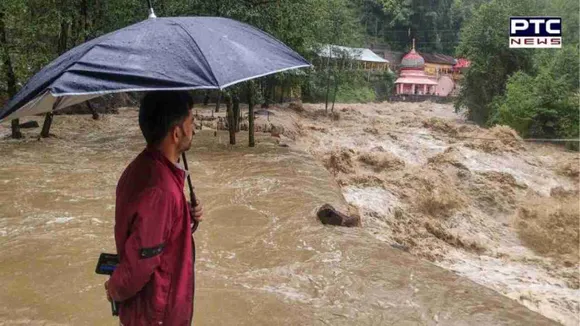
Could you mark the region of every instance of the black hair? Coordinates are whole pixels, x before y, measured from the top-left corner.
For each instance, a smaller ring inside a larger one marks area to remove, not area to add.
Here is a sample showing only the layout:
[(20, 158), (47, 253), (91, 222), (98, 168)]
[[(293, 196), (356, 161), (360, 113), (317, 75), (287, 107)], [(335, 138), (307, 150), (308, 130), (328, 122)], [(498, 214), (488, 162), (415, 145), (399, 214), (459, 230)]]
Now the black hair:
[(183, 122), (188, 115), (193, 103), (192, 97), (186, 91), (153, 91), (146, 94), (142, 99), (139, 114), (139, 125), (143, 135), (148, 145), (158, 145), (166, 136), (173, 127)]

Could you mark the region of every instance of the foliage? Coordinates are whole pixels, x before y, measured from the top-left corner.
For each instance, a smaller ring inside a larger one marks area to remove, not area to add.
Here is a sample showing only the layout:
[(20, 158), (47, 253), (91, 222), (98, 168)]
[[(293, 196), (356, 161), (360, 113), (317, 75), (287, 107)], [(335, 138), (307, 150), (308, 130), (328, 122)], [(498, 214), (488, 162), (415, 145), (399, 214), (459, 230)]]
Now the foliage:
[[(210, 15), (228, 17), (249, 23), (275, 36), (314, 63), (316, 68), (297, 73), (290, 72), (264, 78), (256, 83), (260, 99), (271, 100), (273, 86), (289, 87), (302, 84), (305, 100), (325, 101), (328, 92), (331, 103), (335, 92), (337, 101), (367, 101), (388, 99), (395, 76), (389, 73), (370, 74), (352, 69), (347, 58), (331, 61), (315, 57), (316, 45), (329, 43), (357, 47), (379, 42), (394, 50), (408, 50), (412, 38), (416, 38), (418, 50), (453, 54), (471, 59), (471, 68), (465, 73), (456, 107), (467, 111), (468, 118), (482, 125), (508, 124), (527, 137), (575, 137), (578, 133), (578, 76), (579, 2), (572, 0), (297, 0), (292, 1), (274, 0), (152, 0), (158, 16)], [(6, 29), (7, 43), (2, 45), (2, 53), (7, 53), (15, 74), (18, 88), (33, 74), (63, 52), (85, 41), (145, 19), (148, 15), (147, 0), (1, 0), (0, 7)], [(531, 16), (540, 14), (562, 16), (565, 49), (559, 50), (509, 49), (507, 39), (508, 18), (516, 15)], [(7, 98), (7, 73), (0, 76), (0, 98)], [(4, 71), (4, 60), (0, 60), (0, 71)]]
[(580, 37), (580, 2), (573, 0), (551, 0), (546, 2), (546, 9), (541, 13), (552, 16), (562, 17), (562, 35), (564, 44), (578, 44)]
[[(548, 1), (506, 0), (494, 0), (490, 3), (482, 5), (474, 14), (471, 20), (461, 31), (461, 42), (457, 50), (458, 55), (471, 59), (471, 66), (465, 75), (459, 97), (456, 102), (456, 109), (466, 108), (468, 118), (482, 125), (505, 124), (517, 130), (523, 137), (544, 138), (578, 138), (579, 122), (579, 82), (578, 13), (579, 2), (567, 0)], [(560, 49), (510, 49), (505, 32), (507, 28), (506, 22), (510, 16), (530, 16), (538, 12), (563, 17), (563, 27), (564, 47)], [(569, 10), (575, 10), (575, 15), (570, 15)], [(578, 147), (578, 141), (573, 146)]]
[(336, 100), (336, 101), (340, 103), (365, 103), (375, 101), (376, 97), (374, 90), (369, 86), (353, 85), (352, 83), (350, 84), (339, 85)]
[[(374, 101), (377, 96), (373, 88), (373, 84), (368, 81), (368, 74), (363, 71), (355, 70), (346, 70), (341, 72), (338, 76), (332, 75), (330, 81), (330, 91), (331, 101), (334, 94), (334, 87), (336, 82), (338, 82), (338, 89), (336, 93), (336, 102), (345, 103), (364, 103)], [(327, 75), (324, 71), (316, 70), (312, 70), (309, 74), (307, 79), (303, 85), (303, 100), (306, 102), (325, 102), (327, 82)]]
[(468, 58), (471, 62), (470, 68), (465, 74), (460, 94), (456, 102), (456, 109), (467, 108), (468, 118), (480, 124), (486, 124), (491, 115), (494, 97), (503, 95), (508, 78), (514, 73), (520, 70), (527, 71), (531, 69), (533, 50), (529, 49), (510, 49), (508, 42), (506, 31), (508, 27), (507, 22), (510, 16), (519, 15), (524, 16), (531, 15), (539, 9), (538, 1), (518, 0), (495, 0), (490, 3), (484, 4), (475, 12), (472, 18), (461, 31), (461, 41), (457, 49), (457, 56)]
[(537, 74), (533, 76), (523, 72), (518, 72), (508, 79), (505, 96), (499, 97), (496, 101), (497, 110), (491, 122), (509, 125), (517, 131), (524, 137), (543, 138), (579, 138), (579, 113), (578, 108), (579, 100), (577, 72), (579, 68), (577, 48), (572, 45), (556, 50), (552, 56), (540, 55), (537, 61), (541, 62)]
[[(146, 19), (148, 15), (147, 1), (140, 0), (1, 0), (0, 8), (5, 14), (9, 54), (13, 64), (19, 87), (32, 75), (63, 52), (85, 41), (104, 34)], [(242, 0), (193, 0), (189, 1), (177, 0), (158, 0), (153, 2), (157, 16), (162, 17), (170, 16), (205, 15), (228, 17), (249, 23), (273, 35), (309, 59), (313, 58), (311, 49), (315, 44), (332, 41), (347, 45), (362, 45), (361, 30), (355, 11), (350, 0), (298, 0), (294, 1)], [(0, 94), (6, 94), (6, 82), (2, 76), (0, 80)], [(284, 83), (288, 82), (283, 75), (278, 82)]]
[(394, 50), (403, 51), (408, 51), (413, 38), (417, 39), (417, 46), (420, 51), (453, 54), (459, 39), (459, 31), (464, 21), (470, 18), (472, 12), (481, 4), (490, 0), (442, 0), (438, 1), (424, 0), (352, 0), (358, 4), (361, 22), (365, 27), (368, 43), (376, 43), (385, 45)]
[(388, 99), (392, 94), (395, 86), (396, 76), (393, 72), (389, 71), (380, 72), (371, 74), (371, 82), (375, 92), (376, 96), (376, 100), (383, 101)]
[[(422, 0), (298, 0), (291, 1), (264, 0), (152, 0), (156, 13), (159, 17), (192, 15), (223, 16), (249, 23), (275, 36), (313, 62), (316, 57), (313, 50), (316, 45), (330, 43), (358, 47), (374, 39), (388, 43), (395, 49), (407, 49), (412, 37), (417, 37), (419, 49), (427, 51), (434, 50), (451, 53), (457, 41), (458, 30), (461, 23), (469, 14), (472, 7), (485, 0), (443, 0), (438, 2)], [(8, 30), (9, 53), (12, 60), (19, 87), (32, 75), (63, 52), (85, 41), (140, 21), (148, 17), (147, 0), (2, 0), (0, 4), (6, 12), (6, 23)], [(299, 80), (278, 74), (274, 80), (275, 84), (305, 83), (305, 79)], [(339, 74), (327, 67), (327, 78), (343, 80)], [(6, 93), (6, 81), (0, 77), (0, 93)]]

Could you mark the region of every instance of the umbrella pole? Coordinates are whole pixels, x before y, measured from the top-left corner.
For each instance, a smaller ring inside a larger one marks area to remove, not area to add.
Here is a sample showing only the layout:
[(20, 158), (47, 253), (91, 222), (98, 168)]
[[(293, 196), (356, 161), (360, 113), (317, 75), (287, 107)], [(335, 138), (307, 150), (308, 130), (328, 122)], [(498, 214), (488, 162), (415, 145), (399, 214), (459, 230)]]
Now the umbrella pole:
[[(192, 209), (193, 209), (197, 206), (197, 202), (193, 186), (191, 179), (191, 176), (188, 172), (187, 177), (188, 186), (190, 194), (190, 200)], [(182, 155), (183, 164), (186, 171), (190, 172), (189, 171), (188, 165), (185, 152), (183, 152)], [(199, 222), (194, 220), (192, 222), (192, 234), (197, 229)]]

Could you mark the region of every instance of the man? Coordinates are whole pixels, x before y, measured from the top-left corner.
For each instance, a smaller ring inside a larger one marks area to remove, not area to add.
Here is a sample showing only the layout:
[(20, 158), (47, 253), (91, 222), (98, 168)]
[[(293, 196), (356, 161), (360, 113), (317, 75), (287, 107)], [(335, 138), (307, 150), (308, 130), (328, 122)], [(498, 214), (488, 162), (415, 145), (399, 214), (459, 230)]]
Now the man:
[(192, 220), (201, 221), (203, 211), (198, 201), (193, 213), (183, 193), (186, 173), (178, 164), (180, 155), (190, 148), (193, 134), (192, 98), (185, 92), (172, 92), (161, 91), (147, 93), (142, 101), (139, 113), (139, 125), (148, 146), (126, 169), (119, 180), (116, 193), (115, 240), (120, 262), (110, 279), (105, 284), (108, 299), (119, 302), (119, 315), (121, 324), (125, 326), (138, 325), (191, 325), (193, 310), (195, 248), (192, 236)]

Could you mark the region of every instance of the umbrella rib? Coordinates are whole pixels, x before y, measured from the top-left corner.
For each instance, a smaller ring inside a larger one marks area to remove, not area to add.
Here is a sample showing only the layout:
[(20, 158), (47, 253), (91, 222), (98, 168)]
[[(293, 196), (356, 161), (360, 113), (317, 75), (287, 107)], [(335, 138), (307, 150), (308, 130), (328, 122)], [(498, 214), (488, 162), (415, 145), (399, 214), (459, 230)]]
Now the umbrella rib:
[(158, 91), (174, 91), (185, 90), (208, 89), (220, 89), (216, 86), (185, 86), (183, 87), (171, 87), (139, 88), (124, 88), (111, 90), (99, 91), (78, 92), (74, 92), (55, 94), (51, 94), (55, 97), (69, 96), (92, 95), (101, 95), (118, 93), (125, 92), (135, 92)]
[(236, 80), (226, 84), (225, 84), (219, 88), (224, 89), (230, 86), (253, 79), (262, 77), (282, 72), (290, 70), (302, 68), (311, 67), (311, 65), (309, 64), (303, 64), (305, 65), (300, 65), (281, 69), (264, 73)]
[(177, 25), (180, 28), (187, 34), (198, 49), (200, 52), (204, 60), (209, 68), (209, 70), (214, 80), (216, 86), (221, 89), (219, 82), (216, 77), (210, 64), (206, 56), (192, 35), (188, 32), (186, 28), (185, 28), (178, 22), (172, 19), (170, 19), (170, 21)]

